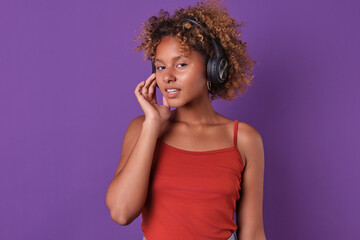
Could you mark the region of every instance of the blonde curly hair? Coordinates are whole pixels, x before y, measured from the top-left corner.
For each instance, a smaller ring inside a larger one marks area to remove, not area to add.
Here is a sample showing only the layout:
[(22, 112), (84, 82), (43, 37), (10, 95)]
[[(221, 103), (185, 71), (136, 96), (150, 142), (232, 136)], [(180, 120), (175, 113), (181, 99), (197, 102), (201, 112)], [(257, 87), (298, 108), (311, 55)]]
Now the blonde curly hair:
[[(144, 50), (144, 58), (153, 61), (155, 57), (156, 49), (162, 38), (166, 36), (176, 37), (179, 41), (181, 45), (180, 51), (186, 55), (193, 49), (201, 53), (206, 59), (214, 57), (215, 54), (211, 40), (210, 32), (218, 39), (226, 55), (229, 65), (229, 73), (227, 82), (223, 84), (212, 85), (211, 94), (211, 99), (222, 98), (225, 100), (230, 101), (246, 92), (246, 88), (252, 84), (253, 75), (252, 71), (256, 62), (250, 58), (247, 49), (247, 43), (240, 40), (242, 34), (238, 31), (245, 23), (239, 23), (234, 19), (230, 17), (225, 7), (217, 0), (205, 0), (197, 2), (194, 6), (189, 6), (186, 8), (176, 9), (172, 16), (166, 10), (161, 9), (158, 16), (153, 16), (141, 25), (141, 32), (133, 41), (141, 41), (134, 51), (139, 51)], [(194, 20), (208, 30), (206, 32), (197, 26), (189, 23), (189, 18)]]

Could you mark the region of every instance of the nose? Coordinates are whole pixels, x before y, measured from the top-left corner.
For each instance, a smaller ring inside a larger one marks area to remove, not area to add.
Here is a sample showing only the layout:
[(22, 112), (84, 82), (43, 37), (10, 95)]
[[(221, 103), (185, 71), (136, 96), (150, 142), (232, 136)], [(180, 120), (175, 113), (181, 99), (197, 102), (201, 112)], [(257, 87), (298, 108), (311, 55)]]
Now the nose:
[(164, 72), (163, 77), (163, 82), (166, 83), (170, 83), (172, 81), (176, 81), (176, 79), (173, 68), (169, 67), (167, 67)]

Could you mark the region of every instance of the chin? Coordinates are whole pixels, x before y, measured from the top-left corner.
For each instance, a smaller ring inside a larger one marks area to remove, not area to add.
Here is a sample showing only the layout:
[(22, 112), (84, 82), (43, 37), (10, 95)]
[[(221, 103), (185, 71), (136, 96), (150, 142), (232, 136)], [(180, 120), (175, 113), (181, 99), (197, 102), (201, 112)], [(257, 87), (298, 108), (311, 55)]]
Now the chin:
[(169, 106), (173, 108), (178, 108), (184, 106), (184, 103), (175, 99), (174, 100), (170, 99), (167, 99)]
[(175, 103), (169, 103), (169, 106), (172, 108), (177, 108), (183, 106), (181, 104)]

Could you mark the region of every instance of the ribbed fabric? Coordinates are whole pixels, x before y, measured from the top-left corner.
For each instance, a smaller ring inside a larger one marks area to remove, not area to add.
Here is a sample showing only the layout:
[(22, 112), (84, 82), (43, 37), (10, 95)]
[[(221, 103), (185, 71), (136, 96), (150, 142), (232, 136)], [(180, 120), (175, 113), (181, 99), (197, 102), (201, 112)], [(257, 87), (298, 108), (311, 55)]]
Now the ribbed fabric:
[(172, 239), (201, 240), (228, 239), (237, 227), (233, 220), (233, 215), (236, 208), (236, 202), (240, 197), (239, 193), (241, 180), (241, 174), (243, 170), (243, 162), (237, 147), (237, 131), (238, 121), (235, 120), (233, 146), (228, 148), (200, 152), (183, 150), (171, 146), (163, 142), (158, 141), (152, 170), (150, 178), (148, 197), (142, 212), (142, 222), (141, 226), (144, 236), (147, 240), (165, 240)]

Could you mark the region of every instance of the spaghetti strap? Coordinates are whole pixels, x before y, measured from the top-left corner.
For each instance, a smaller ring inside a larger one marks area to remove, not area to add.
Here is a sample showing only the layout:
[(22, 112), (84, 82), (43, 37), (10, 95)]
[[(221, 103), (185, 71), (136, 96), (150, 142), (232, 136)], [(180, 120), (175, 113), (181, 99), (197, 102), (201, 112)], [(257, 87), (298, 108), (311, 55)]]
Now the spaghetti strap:
[(236, 148), (237, 145), (237, 132), (238, 124), (238, 120), (235, 120), (234, 128), (234, 132), (233, 143)]

